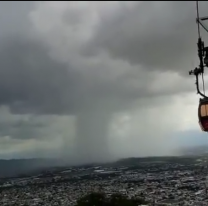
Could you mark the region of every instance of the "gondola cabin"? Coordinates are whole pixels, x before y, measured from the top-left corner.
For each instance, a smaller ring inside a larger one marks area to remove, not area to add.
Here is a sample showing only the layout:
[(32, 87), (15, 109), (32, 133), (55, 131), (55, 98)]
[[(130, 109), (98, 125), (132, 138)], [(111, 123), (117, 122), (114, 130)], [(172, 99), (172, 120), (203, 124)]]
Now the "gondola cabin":
[(208, 132), (208, 98), (203, 98), (205, 99), (200, 99), (199, 104), (198, 113), (199, 123), (201, 127), (202, 130), (206, 132)]

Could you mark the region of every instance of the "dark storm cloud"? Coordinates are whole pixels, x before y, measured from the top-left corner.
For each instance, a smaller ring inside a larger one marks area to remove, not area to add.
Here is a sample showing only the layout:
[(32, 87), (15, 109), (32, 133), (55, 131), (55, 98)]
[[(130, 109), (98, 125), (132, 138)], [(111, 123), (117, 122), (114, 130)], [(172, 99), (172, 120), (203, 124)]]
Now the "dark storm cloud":
[[(48, 48), (38, 41), (31, 39), (29, 33), (30, 27), (24, 28), (28, 23), (24, 18), (31, 8), (31, 4), (23, 4), (20, 11), (18, 5), (15, 10), (13, 3), (2, 3), (5, 9), (10, 10), (11, 9), (12, 15), (5, 14), (4, 17), (8, 17), (10, 22), (6, 33), (0, 34), (0, 104), (10, 106), (12, 112), (17, 113), (60, 114), (69, 113), (76, 113), (78, 110), (92, 107), (93, 103), (97, 103), (109, 106), (119, 107), (118, 103), (125, 105), (130, 101), (142, 97), (151, 97), (169, 93), (171, 91), (153, 91), (151, 87), (151, 82), (155, 79), (155, 74), (150, 74), (140, 71), (128, 71), (112, 81), (105, 79), (98, 78), (89, 70), (87, 75), (91, 78), (85, 78), (84, 68), (77, 68), (72, 65), (65, 64), (58, 62), (50, 57)], [(193, 10), (192, 5), (184, 2), (174, 3), (163, 3), (162, 9), (165, 12), (161, 13), (154, 2), (147, 2), (137, 5), (133, 11), (129, 13), (125, 9), (116, 15), (116, 18), (110, 21), (102, 22), (92, 44), (89, 44), (89, 51), (98, 45), (109, 50), (110, 54), (120, 57), (126, 58), (131, 62), (142, 64), (150, 67), (154, 65), (161, 66), (165, 66), (170, 65), (170, 59), (174, 62), (181, 55), (188, 44), (190, 38), (185, 42), (179, 38), (190, 31), (185, 27), (178, 31), (175, 30), (179, 22), (171, 19), (178, 14), (182, 21), (189, 21), (189, 15)], [(136, 86), (132, 86), (131, 81), (136, 81)], [(147, 8), (150, 16), (145, 16)], [(17, 34), (12, 36), (13, 29)], [(14, 20), (16, 23), (13, 28), (12, 24)], [(7, 22), (1, 22), (5, 26)], [(21, 26), (16, 29), (15, 25)], [(170, 48), (170, 53), (166, 51)], [(104, 67), (96, 69), (105, 69)]]
[(68, 65), (61, 64), (55, 61), (48, 56), (48, 50), (41, 43), (30, 38), (31, 27), (31, 23), (28, 16), (30, 11), (34, 9), (34, 2), (15, 2), (0, 2), (0, 24), (1, 28), (0, 37), (0, 105), (9, 105), (13, 112), (22, 113), (63, 113), (64, 110), (73, 109), (73, 103), (67, 99), (69, 93), (73, 100), (74, 86), (76, 80), (76, 76), (75, 72), (68, 70)]
[[(12, 113), (20, 114), (24, 113), (37, 114), (37, 120), (28, 119), (24, 120), (20, 118), (15, 121), (0, 124), (0, 136), (11, 136), (5, 140), (8, 144), (12, 138), (22, 139), (52, 137), (52, 135), (45, 135), (43, 129), (49, 125), (48, 121), (39, 123), (43, 114), (72, 114), (76, 117), (75, 124), (76, 130), (75, 135), (77, 147), (80, 149), (76, 151), (79, 160), (100, 159), (107, 158), (109, 151), (108, 145), (109, 125), (112, 121), (112, 116), (118, 111), (130, 108), (133, 101), (139, 99), (137, 108), (143, 103), (140, 116), (143, 116), (136, 123), (139, 128), (137, 132), (140, 149), (147, 151), (155, 130), (144, 132), (146, 123), (151, 128), (156, 128), (164, 122), (159, 117), (156, 125), (152, 127), (148, 121), (152, 119), (152, 114), (144, 112), (149, 107), (156, 107), (164, 101), (162, 97), (184, 91), (190, 90), (186, 82), (170, 74), (164, 75), (164, 71), (171, 70), (173, 65), (180, 63), (184, 57), (185, 51), (190, 49), (191, 54), (192, 48), (188, 43), (192, 42), (195, 50), (195, 42), (188, 39), (180, 39), (180, 37), (192, 31), (192, 23), (195, 30), (194, 18), (189, 22), (189, 16), (193, 6), (182, 1), (177, 4), (172, 2), (158, 3), (151, 2), (141, 3), (129, 12), (124, 6), (114, 12), (111, 19), (101, 19), (99, 15), (101, 8), (97, 8), (98, 4), (85, 6), (72, 2), (75, 7), (82, 7), (81, 14), (77, 18), (77, 12), (71, 12), (65, 15), (63, 11), (68, 11), (72, 8), (65, 6), (63, 2), (41, 2), (35, 10), (29, 6), (23, 5), (21, 12), (17, 4), (5, 4), (5, 11), (11, 10), (11, 14), (4, 14), (4, 21), (0, 22), (5, 27), (5, 31), (0, 34), (0, 105), (7, 105)], [(53, 137), (61, 137), (61, 128), (59, 124), (59, 130), (56, 134), (51, 127), (46, 128), (50, 134), (49, 130), (53, 132)], [(69, 152), (71, 143), (67, 137), (65, 143), (67, 155)], [(94, 17), (97, 18), (101, 20), (97, 26), (93, 28)], [(148, 72), (160, 66), (163, 72)], [(182, 20), (182, 26), (177, 31), (179, 15)], [(92, 40), (88, 43), (88, 37), (92, 34)], [(58, 122), (51, 124), (55, 128), (57, 124), (62, 123)], [(159, 99), (158, 104), (154, 104), (155, 99)], [(34, 11), (33, 15), (29, 15), (30, 10)], [(183, 25), (188, 22), (190, 28)], [(113, 61), (117, 58), (122, 59), (121, 61)], [(79, 151), (87, 152), (79, 155)], [(145, 101), (148, 97), (151, 102)], [(158, 146), (163, 144), (157, 141)], [(9, 20), (8, 28), (6, 18)], [(107, 51), (104, 55), (101, 51)], [(145, 122), (143, 115), (147, 119)], [(159, 132), (158, 136), (164, 132)], [(151, 152), (155, 149), (150, 148)]]
[(153, 93), (149, 88), (153, 76), (145, 75), (147, 79), (141, 79), (137, 81), (137, 87), (132, 87), (129, 83), (131, 79), (135, 80), (133, 76), (129, 74), (125, 74), (113, 81), (98, 81), (94, 79), (90, 82), (88, 82), (84, 75), (78, 70), (65, 64), (53, 60), (48, 54), (48, 50), (38, 42), (26, 39), (15, 37), (12, 40), (8, 40), (1, 44), (0, 51), (0, 105), (8, 105), (13, 113), (26, 113), (49, 114), (73, 114), (82, 109), (86, 109), (96, 103), (102, 104), (108, 107), (119, 108), (118, 100), (123, 101), (122, 105), (139, 97), (152, 96), (158, 95), (158, 92)]
[[(0, 48), (0, 105), (8, 105), (13, 113), (26, 113), (49, 114), (65, 114), (63, 113), (74, 114), (78, 110), (92, 106), (93, 101), (103, 102), (98, 98), (102, 98), (107, 103), (109, 98), (119, 97), (124, 97), (128, 94), (116, 85), (100, 82), (95, 81), (93, 82), (87, 82), (84, 77), (84, 76), (77, 72), (69, 66), (58, 62), (49, 57), (47, 49), (38, 43), (40, 42), (35, 42), (19, 38), (14, 38), (3, 43)], [(112, 104), (113, 100), (109, 102)]]
[[(68, 69), (68, 66), (59, 63), (50, 58), (47, 53), (47, 50), (37, 42), (28, 41), (20, 38), (13, 38), (15, 39), (6, 41), (0, 48), (0, 104), (10, 106), (13, 112), (18, 111), (24, 113), (42, 113), (40, 112), (49, 113), (61, 113), (66, 110), (70, 109), (73, 110), (74, 104), (73, 100), (75, 93), (76, 83), (78, 79), (75, 72)], [(69, 95), (72, 99), (67, 99)]]
[(33, 11), (35, 2), (15, 1), (1, 1), (0, 4), (0, 25), (1, 27), (0, 38), (3, 38), (12, 35), (20, 34), (22, 35), (28, 33), (28, 28), (30, 25), (30, 23), (28, 18), (28, 14), (32, 9)]
[[(196, 13), (196, 3), (188, 1), (174, 2), (143, 2), (139, 2), (130, 10), (123, 6), (113, 18), (107, 19), (105, 18), (98, 27), (96, 32), (88, 46), (86, 48), (86, 56), (91, 50), (91, 54), (94, 54), (104, 50), (108, 52), (113, 58), (120, 58), (126, 60), (132, 64), (136, 64), (143, 65), (148, 70), (156, 70), (160, 69), (164, 71), (170, 70), (179, 72), (180, 74), (187, 75), (187, 71), (195, 58), (197, 50), (196, 46), (197, 38), (197, 27), (195, 23)], [(204, 15), (207, 10), (208, 6), (207, 2), (200, 2), (200, 14)]]

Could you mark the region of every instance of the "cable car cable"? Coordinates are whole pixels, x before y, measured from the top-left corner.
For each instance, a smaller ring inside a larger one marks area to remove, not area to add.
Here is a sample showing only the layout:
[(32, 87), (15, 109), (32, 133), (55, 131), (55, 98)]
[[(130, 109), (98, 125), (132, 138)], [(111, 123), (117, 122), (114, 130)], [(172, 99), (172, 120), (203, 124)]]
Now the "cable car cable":
[(205, 96), (206, 94), (205, 89), (204, 76), (202, 72), (202, 78), (203, 88), (203, 92)]
[[(203, 90), (203, 94), (206, 95), (205, 90), (204, 75), (203, 71), (201, 75), (202, 77), (202, 82)], [(198, 39), (201, 39), (200, 25), (199, 21), (198, 22), (197, 20), (198, 35)], [(199, 19), (199, 2), (197, 1), (196, 0), (196, 4), (197, 16), (198, 21)], [(206, 106), (205, 104), (205, 111), (207, 117), (208, 115), (207, 104)], [(200, 58), (200, 65), (201, 67), (203, 63)]]
[[(198, 20), (197, 22), (198, 34), (198, 38), (201, 39), (200, 28), (200, 24)], [(197, 15), (197, 19), (199, 19), (199, 5), (198, 1), (196, 1), (196, 5)], [(204, 76), (202, 72), (202, 79), (203, 87), (203, 91), (204, 95), (206, 95), (205, 90)]]
[[(197, 15), (197, 19), (199, 19), (199, 8), (198, 1), (196, 1), (196, 5)], [(198, 30), (198, 38), (201, 38), (200, 31), (200, 25), (198, 21), (197, 20)]]

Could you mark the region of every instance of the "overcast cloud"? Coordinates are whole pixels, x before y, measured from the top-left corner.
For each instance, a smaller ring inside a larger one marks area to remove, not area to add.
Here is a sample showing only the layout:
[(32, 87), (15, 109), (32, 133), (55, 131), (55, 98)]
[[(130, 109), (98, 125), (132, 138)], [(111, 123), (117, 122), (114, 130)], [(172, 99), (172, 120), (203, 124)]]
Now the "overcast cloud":
[[(107, 160), (119, 157), (153, 155), (171, 155), (176, 147), (180, 146), (179, 138), (173, 141), (174, 134), (183, 136), (184, 131), (191, 131), (196, 130), (200, 133), (197, 123), (197, 114), (198, 98), (195, 94), (194, 78), (187, 75), (188, 71), (197, 66), (196, 49), (197, 34), (195, 20), (196, 15), (195, 2), (75, 2), (8, 2), (0, 2), (0, 23), (1, 27), (0, 38), (0, 139), (2, 157), (23, 156), (57, 156), (62, 155), (71, 161)], [(201, 2), (200, 8), (203, 15), (208, 7), (207, 2)]]

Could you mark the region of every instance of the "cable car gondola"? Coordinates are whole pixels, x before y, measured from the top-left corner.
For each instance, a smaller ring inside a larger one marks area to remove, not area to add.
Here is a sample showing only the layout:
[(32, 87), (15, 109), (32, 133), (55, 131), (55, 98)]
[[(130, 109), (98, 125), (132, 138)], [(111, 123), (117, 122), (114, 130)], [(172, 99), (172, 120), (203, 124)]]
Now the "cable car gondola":
[[(197, 92), (202, 98), (201, 97), (199, 101), (198, 114), (199, 124), (203, 132), (208, 132), (208, 96), (205, 95), (205, 90), (203, 74), (204, 74), (204, 68), (207, 67), (208, 67), (208, 47), (206, 47), (205, 48), (204, 43), (201, 38), (200, 30), (200, 26), (207, 32), (208, 32), (208, 28), (202, 23), (206, 20), (208, 20), (208, 17), (199, 17), (199, 14), (198, 1), (196, 1), (197, 16), (196, 23), (197, 21), (198, 31), (198, 41), (197, 45), (198, 47), (198, 51), (199, 63), (200, 61), (199, 67), (197, 67), (193, 70), (189, 71), (189, 75), (195, 75), (196, 79), (196, 86)], [(203, 93), (200, 91), (199, 86), (199, 75), (203, 76), (202, 77), (203, 89)]]
[(201, 127), (202, 130), (208, 132), (208, 100), (205, 98), (201, 99), (200, 98), (198, 110), (199, 123)]

